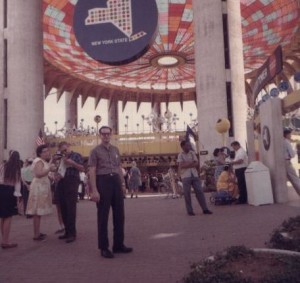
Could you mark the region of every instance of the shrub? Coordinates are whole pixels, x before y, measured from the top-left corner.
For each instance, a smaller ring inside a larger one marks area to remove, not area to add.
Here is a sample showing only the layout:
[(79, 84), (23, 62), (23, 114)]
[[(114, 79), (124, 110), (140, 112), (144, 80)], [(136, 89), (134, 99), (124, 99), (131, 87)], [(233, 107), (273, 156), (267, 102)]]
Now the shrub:
[(282, 249), (300, 252), (300, 216), (296, 216), (298, 217), (290, 218), (282, 223), (280, 227), (274, 230), (271, 236), (270, 240), (266, 245), (271, 248)]

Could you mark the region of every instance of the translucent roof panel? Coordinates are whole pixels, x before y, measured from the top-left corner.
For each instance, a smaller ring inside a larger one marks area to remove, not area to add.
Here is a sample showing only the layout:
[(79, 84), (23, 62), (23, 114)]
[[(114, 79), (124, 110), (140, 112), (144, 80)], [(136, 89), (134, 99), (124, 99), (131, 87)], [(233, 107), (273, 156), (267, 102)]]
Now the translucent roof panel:
[[(44, 0), (43, 8), (44, 10), (44, 56), (48, 62), (65, 72), (69, 73), (81, 79), (94, 82), (98, 84), (113, 85), (117, 85), (125, 88), (131, 85), (135, 85), (140, 89), (155, 89), (153, 85), (164, 85), (164, 89), (185, 89), (188, 81), (190, 89), (195, 87), (194, 81), (195, 73), (194, 69), (193, 38), (193, 32), (192, 23), (193, 19), (192, 6), (192, 0), (180, 1), (157, 0), (159, 15), (159, 26), (157, 36), (154, 43), (145, 55), (139, 59), (126, 65), (120, 66), (111, 66), (95, 61), (88, 56), (77, 43), (73, 31), (73, 22), (74, 5), (78, 2), (75, 0), (71, 1), (65, 0)], [(163, 68), (156, 62), (155, 58), (163, 55), (173, 54), (179, 56), (182, 60), (177, 64), (168, 68)]]
[[(55, 67), (61, 72), (85, 82), (100, 86), (131, 90), (135, 89), (155, 92), (194, 91), (195, 87), (193, 20), (192, 0), (156, 0), (159, 12), (159, 24), (157, 36), (152, 46), (144, 55), (134, 62), (120, 66), (109, 66), (96, 61), (89, 57), (78, 44), (75, 38), (73, 30), (73, 14), (77, 0), (43, 0), (44, 57), (47, 63)], [(261, 66), (266, 59), (280, 43), (283, 47), (290, 45), (299, 25), (299, 9), (297, 0), (289, 0), (285, 1), (279, 0), (241, 0), (242, 24), (244, 47), (245, 73), (252, 71)], [(175, 64), (168, 66), (163, 66), (159, 63), (167, 60), (158, 60), (165, 55), (175, 56)]]
[(266, 0), (241, 0), (242, 23), (243, 33), (245, 69), (248, 72), (256, 69), (262, 65), (266, 59), (275, 49), (280, 43), (282, 47), (284, 47), (290, 44), (298, 29), (299, 25), (299, 4), (295, 1), (290, 0), (286, 1), (272, 0), (274, 1)]

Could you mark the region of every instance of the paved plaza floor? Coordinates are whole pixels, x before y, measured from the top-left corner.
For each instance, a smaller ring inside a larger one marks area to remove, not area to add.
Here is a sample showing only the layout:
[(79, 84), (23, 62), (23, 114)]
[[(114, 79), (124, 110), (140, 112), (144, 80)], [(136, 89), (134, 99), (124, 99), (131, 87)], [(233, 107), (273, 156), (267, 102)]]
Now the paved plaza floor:
[[(69, 283), (93, 282), (122, 283), (132, 282), (137, 283), (157, 283), (180, 282), (183, 276), (189, 272), (190, 264), (211, 255), (232, 245), (244, 245), (248, 247), (263, 247), (273, 230), (281, 224), (283, 220), (300, 214), (300, 200), (297, 195), (292, 202), (285, 204), (279, 204), (258, 206), (242, 205), (220, 206), (209, 205), (214, 215), (203, 215), (194, 195), (192, 200), (196, 216), (188, 216), (185, 211), (184, 199), (167, 199), (161, 196), (155, 196), (145, 197), (141, 196), (137, 199), (125, 199), (126, 215), (126, 245), (134, 248), (134, 252), (130, 254), (117, 254), (114, 259), (105, 259), (101, 257), (97, 248), (96, 219), (96, 209), (95, 204), (87, 200), (79, 201), (78, 206), (78, 213), (77, 224), (78, 236), (76, 242), (68, 244), (58, 239), (54, 233), (58, 228), (56, 214), (42, 218), (42, 232), (48, 234), (47, 240), (43, 242), (33, 242), (32, 237), (32, 220), (21, 216), (14, 217), (12, 225), (11, 240), (20, 244), (16, 249), (0, 250), (0, 283), (54, 283), (58, 282)], [(110, 240), (112, 227), (110, 223)]]

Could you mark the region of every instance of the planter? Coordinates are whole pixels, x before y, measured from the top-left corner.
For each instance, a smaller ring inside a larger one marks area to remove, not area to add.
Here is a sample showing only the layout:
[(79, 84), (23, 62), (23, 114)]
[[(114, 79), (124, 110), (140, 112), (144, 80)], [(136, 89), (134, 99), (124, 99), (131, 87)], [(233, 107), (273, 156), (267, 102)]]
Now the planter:
[(220, 282), (224, 283), (228, 282), (233, 283), (250, 283), (254, 282), (275, 283), (287, 282), (295, 283), (300, 282), (300, 253), (298, 252), (280, 250), (266, 249), (248, 249), (239, 245), (238, 247), (231, 247), (225, 251), (196, 264), (192, 265), (190, 274), (183, 279), (183, 283), (211, 283)]

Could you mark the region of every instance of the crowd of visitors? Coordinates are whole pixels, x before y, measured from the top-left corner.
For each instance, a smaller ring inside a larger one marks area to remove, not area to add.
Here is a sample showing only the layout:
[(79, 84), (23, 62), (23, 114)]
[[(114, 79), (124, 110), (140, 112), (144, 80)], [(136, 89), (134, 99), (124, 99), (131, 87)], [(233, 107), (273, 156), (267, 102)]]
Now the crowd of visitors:
[[(72, 244), (76, 239), (76, 207), (79, 200), (88, 199), (96, 203), (97, 213), (98, 247), (103, 258), (113, 258), (115, 253), (131, 253), (133, 249), (124, 245), (124, 233), (125, 221), (124, 202), (127, 192), (131, 198), (138, 198), (139, 192), (160, 192), (161, 188), (167, 186), (175, 199), (178, 195), (180, 186), (185, 202), (186, 211), (189, 216), (195, 215), (192, 203), (191, 189), (193, 189), (196, 199), (205, 215), (213, 214), (208, 208), (203, 190), (203, 182), (200, 178), (199, 170), (199, 161), (188, 140), (181, 141), (180, 145), (182, 150), (177, 157), (178, 173), (170, 166), (166, 172), (142, 172), (134, 160), (129, 168), (122, 168), (119, 149), (110, 143), (112, 129), (107, 126), (102, 126), (99, 131), (101, 143), (92, 150), (89, 157), (88, 164), (84, 165), (82, 156), (78, 153), (73, 151), (68, 143), (64, 141), (59, 144), (57, 153), (51, 156), (48, 146), (44, 144), (37, 147), (35, 159), (29, 158), (22, 164), (18, 151), (10, 151), (8, 160), (0, 165), (0, 212), (2, 241), (1, 246), (3, 250), (17, 247), (17, 243), (10, 241), (10, 231), (13, 215), (23, 214), (28, 218), (32, 218), (33, 224), (33, 240), (37, 242), (44, 241), (48, 235), (41, 232), (41, 217), (51, 213), (54, 204), (56, 207), (59, 229), (54, 233), (61, 234), (58, 238)], [(245, 177), (245, 171), (248, 165), (248, 155), (237, 140), (231, 144), (232, 151), (223, 147), (215, 149), (213, 153), (215, 169), (214, 174), (216, 191), (227, 191), (237, 204), (247, 204), (247, 191)], [(290, 131), (284, 130), (284, 142), (287, 176), (299, 194), (299, 180), (289, 160), (296, 155), (290, 144)], [(108, 223), (110, 208), (112, 208), (113, 218), (113, 236), (112, 251), (110, 248), (108, 236)]]

